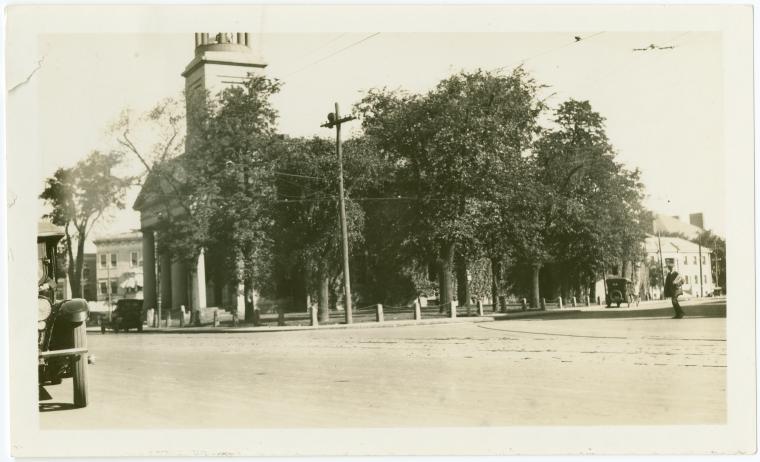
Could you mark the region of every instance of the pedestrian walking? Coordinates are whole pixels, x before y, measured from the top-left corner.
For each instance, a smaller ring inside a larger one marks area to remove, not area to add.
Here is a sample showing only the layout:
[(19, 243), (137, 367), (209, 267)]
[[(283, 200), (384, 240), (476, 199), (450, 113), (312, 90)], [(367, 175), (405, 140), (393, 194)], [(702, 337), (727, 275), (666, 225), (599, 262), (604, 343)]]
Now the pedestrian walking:
[(678, 301), (678, 297), (683, 294), (682, 286), (683, 282), (683, 278), (678, 272), (674, 270), (674, 263), (673, 259), (666, 259), (666, 265), (668, 269), (668, 273), (666, 277), (664, 291), (664, 295), (671, 298), (672, 305), (675, 312), (673, 319), (680, 319), (684, 317), (684, 313)]

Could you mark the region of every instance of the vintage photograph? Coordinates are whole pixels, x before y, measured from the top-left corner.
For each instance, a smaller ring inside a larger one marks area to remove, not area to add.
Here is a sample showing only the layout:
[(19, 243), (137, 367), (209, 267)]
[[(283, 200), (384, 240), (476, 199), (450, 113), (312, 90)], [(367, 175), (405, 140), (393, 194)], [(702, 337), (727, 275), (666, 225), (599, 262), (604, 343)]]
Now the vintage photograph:
[[(31, 58), (7, 80), (7, 98), (33, 93), (35, 139), (29, 152), (9, 151), (7, 178), (22, 174), (14, 166), (30, 164), (23, 193), (8, 185), (9, 236), (13, 235), (12, 207), (25, 212), (24, 243), (36, 232), (36, 252), (13, 252), (37, 266), (37, 315), (27, 313), (10, 340), (23, 346), (34, 408), (14, 402), (35, 432), (227, 430), (451, 429), (674, 426), (696, 429), (730, 426), (729, 359), (727, 318), (753, 315), (751, 299), (734, 276), (731, 248), (754, 252), (752, 240), (736, 245), (730, 214), (753, 206), (730, 201), (729, 146), (729, 109), (726, 32), (705, 26), (572, 27), (413, 31), (386, 27), (274, 30), (260, 6), (232, 28), (220, 30), (218, 21), (194, 22), (187, 31), (51, 29), (37, 33)], [(474, 8), (465, 12), (484, 19), (488, 12)], [(137, 446), (129, 454), (157, 455)], [(302, 7), (298, 19), (315, 13)]]

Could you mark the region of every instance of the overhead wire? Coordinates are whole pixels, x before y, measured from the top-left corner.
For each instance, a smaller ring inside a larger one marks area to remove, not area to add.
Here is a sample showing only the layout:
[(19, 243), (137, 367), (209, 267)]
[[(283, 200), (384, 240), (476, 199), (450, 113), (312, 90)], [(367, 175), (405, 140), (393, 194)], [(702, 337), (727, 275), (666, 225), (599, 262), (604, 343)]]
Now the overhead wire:
[(359, 40), (341, 48), (330, 54), (312, 62), (292, 72), (287, 74), (282, 77), (283, 79), (292, 76), (301, 72), (311, 67), (337, 55), (338, 54), (361, 44), (380, 34), (382, 32), (376, 32)]

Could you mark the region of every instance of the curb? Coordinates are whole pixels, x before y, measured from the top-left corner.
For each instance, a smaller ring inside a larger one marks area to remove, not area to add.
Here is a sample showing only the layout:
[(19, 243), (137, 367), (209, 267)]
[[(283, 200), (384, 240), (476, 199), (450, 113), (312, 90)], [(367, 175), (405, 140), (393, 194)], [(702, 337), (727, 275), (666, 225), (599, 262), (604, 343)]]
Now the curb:
[[(442, 318), (417, 321), (411, 320), (357, 323), (349, 324), (332, 324), (316, 326), (272, 326), (250, 327), (194, 327), (172, 328), (156, 328), (144, 327), (142, 333), (188, 334), (253, 333), (332, 330), (343, 329), (361, 329), (417, 326), (447, 324), (491, 322), (496, 319), (492, 316), (482, 317)], [(100, 332), (100, 328), (88, 328), (88, 332)]]

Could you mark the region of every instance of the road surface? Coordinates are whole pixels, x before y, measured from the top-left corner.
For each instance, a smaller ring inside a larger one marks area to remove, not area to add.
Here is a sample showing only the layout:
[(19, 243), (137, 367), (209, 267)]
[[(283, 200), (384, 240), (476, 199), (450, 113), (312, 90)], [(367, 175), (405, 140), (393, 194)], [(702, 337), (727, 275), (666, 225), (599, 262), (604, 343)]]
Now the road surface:
[(305, 427), (369, 427), (518, 425), (703, 424), (726, 422), (726, 354), (725, 317), (693, 317), (675, 321), (659, 314), (632, 318), (536, 319), (389, 328), (234, 334), (89, 334), (89, 345), (98, 362), (89, 369), (90, 406), (71, 410), (71, 380), (47, 389), (54, 398), (41, 404), (41, 428), (50, 429)]

